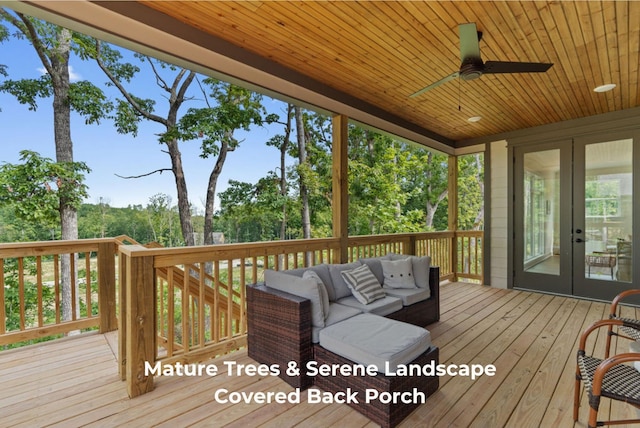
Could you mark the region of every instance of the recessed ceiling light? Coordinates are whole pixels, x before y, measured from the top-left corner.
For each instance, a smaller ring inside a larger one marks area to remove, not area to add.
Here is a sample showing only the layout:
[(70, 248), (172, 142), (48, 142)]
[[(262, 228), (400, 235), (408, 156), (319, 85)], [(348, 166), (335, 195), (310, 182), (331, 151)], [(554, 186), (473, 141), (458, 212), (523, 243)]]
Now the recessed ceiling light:
[(602, 85), (595, 88), (594, 91), (597, 92), (602, 93), (600, 92), (605, 92), (613, 90), (616, 86), (616, 84), (604, 84), (606, 85)]
[(473, 123), (477, 122), (481, 120), (481, 116), (475, 116), (468, 118), (468, 122), (472, 122)]

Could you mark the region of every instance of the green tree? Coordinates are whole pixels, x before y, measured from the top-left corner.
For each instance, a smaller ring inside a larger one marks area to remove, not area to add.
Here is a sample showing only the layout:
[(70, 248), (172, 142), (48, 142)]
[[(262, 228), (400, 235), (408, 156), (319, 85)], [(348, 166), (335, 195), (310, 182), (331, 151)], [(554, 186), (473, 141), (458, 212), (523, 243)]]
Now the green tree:
[(134, 56), (150, 70), (159, 89), (167, 101), (167, 112), (163, 115), (156, 113), (155, 100), (138, 97), (127, 87), (134, 88), (133, 80), (140, 71), (139, 66), (123, 61), (123, 56), (118, 50), (97, 40), (85, 44), (93, 46), (93, 50), (88, 49), (89, 56), (93, 58), (108, 78), (109, 84), (115, 86), (123, 97), (116, 101), (116, 111), (113, 117), (118, 133), (137, 135), (140, 122), (145, 120), (157, 123), (164, 128), (160, 134), (159, 143), (166, 145), (172, 168), (162, 168), (140, 175), (126, 178), (138, 178), (152, 174), (170, 170), (174, 176), (177, 194), (179, 215), (182, 234), (185, 244), (189, 246), (195, 245), (191, 209), (188, 194), (188, 190), (183, 168), (182, 155), (179, 146), (180, 139), (177, 130), (180, 110), (184, 103), (192, 99), (187, 94), (189, 87), (196, 78), (196, 73), (140, 54)]
[(173, 209), (170, 196), (162, 193), (158, 193), (149, 198), (149, 202), (146, 208), (147, 217), (153, 236), (153, 241), (157, 242), (164, 246), (176, 246), (181, 240), (175, 236), (176, 229), (174, 226), (176, 214)]
[(462, 230), (482, 230), (484, 223), (484, 177), (483, 154), (477, 153), (458, 157), (458, 228)]
[(90, 171), (86, 164), (79, 162), (55, 162), (48, 158), (44, 158), (34, 152), (25, 150), (20, 152), (20, 164), (14, 164), (6, 163), (0, 166), (0, 204), (12, 206), (18, 217), (33, 223), (43, 224), (52, 227), (59, 222), (62, 210), (70, 206), (76, 211), (84, 197), (88, 196), (83, 174)]
[[(87, 124), (96, 123), (112, 108), (101, 90), (88, 81), (70, 82), (69, 68), (71, 51), (84, 56), (81, 40), (82, 36), (67, 29), (17, 13), (13, 14), (8, 9), (0, 9), (0, 18), (16, 28), (15, 37), (27, 39), (34, 48), (47, 73), (37, 79), (5, 80), (0, 86), (0, 90), (12, 94), (20, 103), (28, 105), (30, 110), (37, 110), (37, 99), (52, 99), (53, 106), (54, 137), (57, 163), (74, 163), (71, 133), (71, 112), (74, 111), (83, 116)], [(59, 210), (61, 229), (61, 240), (72, 240), (78, 238), (77, 205), (73, 199), (66, 199), (69, 192), (57, 192), (61, 198), (59, 202)], [(64, 255), (61, 260), (62, 304), (62, 315), (65, 320), (71, 319), (71, 263), (68, 255)]]
[(217, 183), (229, 153), (235, 151), (241, 142), (234, 135), (239, 130), (249, 131), (252, 125), (262, 125), (263, 121), (272, 122), (278, 118), (274, 115), (267, 115), (262, 103), (262, 96), (235, 85), (207, 77), (203, 82), (210, 92), (206, 94), (215, 104), (210, 104), (205, 108), (191, 108), (179, 121), (177, 129), (178, 133), (169, 138), (178, 138), (182, 140), (190, 140), (201, 139), (201, 157), (206, 159), (211, 157), (216, 159), (210, 174), (206, 193), (204, 227), (204, 245), (213, 245), (213, 228), (214, 206)]

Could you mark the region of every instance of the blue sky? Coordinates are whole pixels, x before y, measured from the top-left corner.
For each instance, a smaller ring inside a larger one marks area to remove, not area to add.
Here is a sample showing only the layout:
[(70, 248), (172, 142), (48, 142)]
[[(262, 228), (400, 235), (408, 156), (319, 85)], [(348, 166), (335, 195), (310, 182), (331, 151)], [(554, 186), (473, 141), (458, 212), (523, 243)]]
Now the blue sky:
[[(75, 160), (84, 162), (93, 170), (86, 177), (90, 195), (86, 202), (97, 203), (101, 197), (114, 207), (125, 207), (132, 204), (146, 205), (150, 197), (158, 193), (163, 193), (172, 196), (173, 205), (177, 203), (173, 174), (169, 171), (138, 179), (122, 179), (115, 175), (131, 176), (144, 174), (158, 169), (171, 167), (169, 156), (163, 152), (167, 147), (157, 142), (157, 133), (162, 132), (161, 124), (143, 123), (137, 137), (117, 134), (111, 121), (105, 120), (99, 125), (86, 125), (81, 117), (74, 115), (71, 120)], [(26, 105), (21, 105), (9, 94), (0, 93), (0, 128), (2, 132), (2, 141), (0, 145), (0, 162), (15, 163), (19, 161), (19, 152), (26, 149), (38, 152), (43, 156), (55, 159), (51, 100), (40, 99), (37, 112), (29, 111)], [(268, 139), (281, 132), (281, 126), (274, 125), (267, 128), (254, 127), (250, 133), (236, 134), (242, 143), (236, 151), (229, 153), (221, 176), (218, 182), (217, 192), (225, 190), (229, 179), (254, 183), (279, 166), (279, 151), (264, 144)], [(199, 141), (180, 143), (190, 201), (195, 208), (203, 212), (206, 187), (215, 159), (201, 159)], [(7, 65), (10, 79), (36, 78), (41, 75), (42, 64), (28, 41), (13, 39), (0, 44), (0, 64)], [(71, 59), (71, 73), (76, 79), (87, 80), (101, 86), (107, 79), (97, 65), (77, 59)], [(136, 94), (156, 99), (158, 113), (162, 112), (166, 103), (148, 71), (145, 79), (134, 80)], [(285, 103), (265, 97), (262, 102), (269, 111), (282, 115)], [(113, 101), (118, 95), (116, 90), (103, 87)], [(182, 113), (192, 106), (203, 106), (195, 101), (182, 106)], [(138, 62), (129, 52), (127, 57), (130, 62)]]

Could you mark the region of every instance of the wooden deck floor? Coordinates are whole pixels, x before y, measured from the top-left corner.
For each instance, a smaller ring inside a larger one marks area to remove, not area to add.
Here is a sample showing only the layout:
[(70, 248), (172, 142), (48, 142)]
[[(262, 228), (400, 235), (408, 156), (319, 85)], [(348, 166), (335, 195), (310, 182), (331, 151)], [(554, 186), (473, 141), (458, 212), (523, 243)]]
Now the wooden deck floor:
[[(440, 347), (441, 363), (495, 364), (497, 375), (473, 380), (459, 377), (442, 377), (439, 391), (402, 423), (403, 427), (447, 426), (472, 427), (573, 427), (572, 406), (575, 352), (579, 333), (592, 322), (606, 316), (606, 304), (526, 292), (502, 290), (460, 283), (442, 285), (441, 321), (429, 327), (434, 343)], [(214, 377), (158, 377), (154, 392), (131, 400), (127, 398), (125, 384), (118, 379), (115, 346), (116, 334), (104, 335), (95, 334), (0, 353), (0, 426), (54, 426), (137, 427), (158, 426), (177, 427), (192, 426), (279, 427), (300, 425), (307, 427), (361, 427), (374, 425), (358, 413), (342, 404), (308, 404), (303, 396), (302, 404), (217, 404), (213, 393), (221, 388), (239, 392), (272, 391), (292, 391), (280, 378), (218, 375)], [(636, 411), (628, 406), (603, 400), (604, 413), (618, 418), (633, 417)], [(225, 358), (243, 364), (253, 364), (244, 350)], [(578, 427), (586, 426), (587, 408), (583, 399)], [(599, 335), (594, 346), (603, 347), (605, 335)], [(635, 309), (627, 308), (627, 315), (636, 316)], [(626, 344), (619, 343), (618, 349), (626, 352)]]

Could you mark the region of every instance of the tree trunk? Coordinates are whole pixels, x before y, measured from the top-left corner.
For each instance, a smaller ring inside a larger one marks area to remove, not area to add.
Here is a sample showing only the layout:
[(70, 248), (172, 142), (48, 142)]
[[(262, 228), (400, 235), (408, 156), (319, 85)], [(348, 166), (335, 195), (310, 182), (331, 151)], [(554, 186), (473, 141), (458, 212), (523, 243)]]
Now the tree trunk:
[[(71, 109), (69, 98), (69, 58), (72, 32), (62, 27), (57, 37), (58, 45), (50, 58), (52, 71), (51, 76), (53, 88), (54, 137), (56, 152), (56, 162), (73, 162), (73, 148), (70, 123)], [(66, 321), (73, 319), (72, 308), (72, 287), (77, 287), (77, 284), (72, 284), (72, 278), (77, 278), (77, 272), (71, 273), (71, 259), (69, 253), (61, 256), (60, 278), (62, 291), (61, 301), (62, 305), (62, 319)], [(78, 238), (77, 223), (77, 211), (64, 196), (60, 196), (61, 240), (74, 240)], [(76, 311), (79, 311), (79, 306), (76, 301)], [(76, 292), (76, 297), (80, 294)]]
[[(222, 171), (228, 151), (230, 151), (227, 138), (224, 138), (221, 144), (220, 150), (214, 167), (210, 175), (206, 195), (204, 227), (204, 245), (213, 245), (213, 219), (214, 209), (215, 193), (217, 185), (217, 181)], [(232, 136), (228, 136), (227, 137), (232, 138)]]
[[(306, 178), (300, 173), (299, 186), (301, 205), (301, 220), (303, 232), (303, 238), (307, 239), (311, 238), (311, 228), (309, 202), (309, 192), (306, 183)], [(295, 109), (295, 114), (297, 138), (299, 153), (299, 166), (306, 166), (307, 162), (307, 153), (306, 146), (307, 142), (301, 108), (296, 106)], [(306, 266), (309, 266), (313, 264), (313, 252), (306, 252)]]
[(280, 148), (280, 192), (283, 200), (281, 228), (280, 233), (280, 240), (286, 240), (287, 213), (287, 205), (286, 200), (287, 192), (286, 167), (285, 161), (290, 142), (291, 130), (292, 126), (291, 121), (291, 114), (294, 107), (292, 104), (288, 104), (287, 109), (287, 120), (285, 126), (285, 133), (284, 140)]
[[(166, 143), (171, 160), (172, 170), (175, 179), (178, 203), (178, 209), (183, 237), (186, 246), (195, 246), (195, 239), (191, 216), (191, 209), (188, 197), (188, 193), (186, 181), (184, 174), (181, 157), (181, 153), (178, 147), (178, 143), (175, 139)], [(205, 242), (206, 240), (206, 231), (205, 233)], [(206, 222), (205, 227), (206, 230)]]
[[(476, 179), (480, 188), (480, 191), (482, 196), (482, 200), (484, 200), (484, 193), (485, 195), (484, 186), (484, 182), (480, 174), (483, 168), (482, 163), (480, 159), (481, 154), (475, 154), (476, 172)], [(483, 224), (484, 216), (484, 204), (481, 204), (479, 211), (474, 221), (473, 230), (479, 230)]]
[[(305, 182), (305, 177), (300, 174), (299, 184), (301, 203), (302, 201), (301, 213), (301, 217), (303, 233), (303, 238), (307, 239), (311, 238), (311, 227), (309, 205), (309, 192)], [(299, 165), (306, 165), (307, 161), (306, 139), (302, 114), (302, 109), (299, 107), (295, 107), (295, 114), (297, 137), (299, 156)]]

